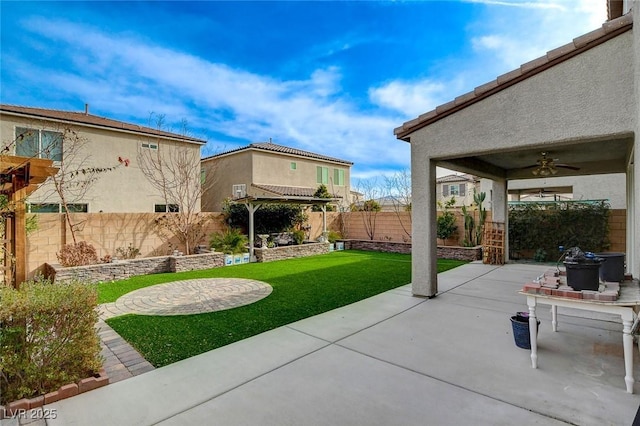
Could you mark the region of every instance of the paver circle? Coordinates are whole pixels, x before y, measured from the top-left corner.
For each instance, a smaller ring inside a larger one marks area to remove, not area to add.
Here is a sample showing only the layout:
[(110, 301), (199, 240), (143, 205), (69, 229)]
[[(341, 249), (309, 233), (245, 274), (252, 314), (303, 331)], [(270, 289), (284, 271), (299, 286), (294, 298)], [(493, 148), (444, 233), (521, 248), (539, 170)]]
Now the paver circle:
[(163, 316), (196, 314), (224, 310), (253, 303), (266, 297), (273, 291), (272, 287), (267, 283), (255, 280), (238, 278), (206, 278), (177, 281), (145, 287), (126, 294), (117, 299), (116, 302), (100, 305), (100, 318), (105, 319), (126, 314), (152, 315)]

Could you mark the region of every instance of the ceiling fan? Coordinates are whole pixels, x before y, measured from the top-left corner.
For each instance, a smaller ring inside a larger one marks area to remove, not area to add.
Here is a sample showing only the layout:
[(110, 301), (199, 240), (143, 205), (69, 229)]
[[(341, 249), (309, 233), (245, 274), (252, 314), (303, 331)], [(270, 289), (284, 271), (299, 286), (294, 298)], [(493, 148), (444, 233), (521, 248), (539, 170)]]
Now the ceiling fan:
[(541, 152), (541, 158), (537, 160), (536, 164), (524, 167), (525, 169), (532, 168), (532, 174), (535, 176), (539, 176), (543, 177), (556, 175), (558, 171), (557, 168), (561, 168), (573, 170), (579, 170), (579, 167), (573, 166), (567, 164), (555, 163), (558, 159), (547, 158), (548, 152)]

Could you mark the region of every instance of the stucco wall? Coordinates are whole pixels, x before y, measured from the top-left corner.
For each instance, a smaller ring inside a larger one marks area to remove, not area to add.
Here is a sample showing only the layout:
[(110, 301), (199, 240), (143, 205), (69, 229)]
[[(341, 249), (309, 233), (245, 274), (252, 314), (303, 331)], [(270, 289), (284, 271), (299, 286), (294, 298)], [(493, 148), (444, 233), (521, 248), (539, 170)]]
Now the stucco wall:
[[(631, 52), (632, 32), (627, 32), (621, 35), (504, 90), (419, 130), (411, 134), (412, 156), (414, 147), (419, 159), (440, 158), (459, 155), (467, 155), (540, 145), (554, 141), (572, 141), (597, 136), (627, 133), (634, 131), (635, 109), (633, 98), (629, 94), (629, 88), (634, 86), (631, 57), (620, 52)], [(454, 133), (456, 142), (451, 144), (451, 138)]]
[[(77, 224), (77, 241), (87, 241), (95, 247), (100, 258), (108, 254), (114, 256), (118, 248), (126, 249), (129, 245), (140, 250), (140, 257), (152, 256), (169, 254), (173, 249), (154, 231), (153, 222), (161, 214), (132, 214), (102, 213), (92, 214), (72, 214), (73, 222)], [(63, 214), (37, 214), (38, 229), (27, 236), (27, 268), (28, 276), (32, 276), (46, 263), (59, 263), (56, 254), (65, 244), (73, 242)], [(212, 216), (202, 243), (207, 244), (209, 234), (222, 230), (224, 226), (219, 213), (203, 213)], [(172, 240), (173, 247), (178, 246), (178, 240)]]
[[(97, 174), (97, 179), (84, 194), (76, 190), (68, 190), (66, 197), (68, 203), (88, 203), (89, 212), (153, 213), (155, 204), (166, 204), (160, 191), (152, 186), (141, 169), (137, 156), (143, 142), (151, 142), (159, 145), (158, 152), (169, 157), (173, 156), (178, 146), (183, 147), (193, 153), (194, 158), (200, 159), (200, 144), (183, 143), (128, 133), (112, 131), (98, 128), (75, 125), (70, 128), (74, 128), (84, 142), (71, 152), (69, 143), (63, 148), (65, 161), (72, 159), (71, 163), (66, 165), (68, 171), (89, 168), (106, 168), (117, 166), (115, 170)], [(15, 126), (44, 130), (62, 131), (66, 125), (49, 121), (28, 119), (2, 114), (0, 122), (0, 140), (2, 144), (10, 144), (15, 138)], [(44, 184), (30, 196), (29, 201), (33, 203), (59, 203), (60, 199), (51, 184)], [(130, 163), (127, 168), (119, 164), (118, 157), (129, 159)], [(194, 172), (199, 179), (199, 171), (196, 166)]]
[[(318, 188), (316, 166), (328, 167), (330, 183), (326, 185), (330, 193), (342, 197), (346, 206), (349, 206), (350, 184), (350, 169), (348, 165), (280, 153), (274, 153), (251, 149), (208, 159), (202, 162), (207, 178), (206, 188), (203, 197), (203, 211), (221, 211), (223, 199), (232, 197), (232, 185), (245, 183), (248, 195), (273, 195), (272, 193), (251, 187), (251, 183), (258, 184), (300, 187)], [(333, 178), (335, 169), (344, 170), (344, 185), (336, 185)], [(291, 169), (291, 162), (296, 162), (296, 170)]]

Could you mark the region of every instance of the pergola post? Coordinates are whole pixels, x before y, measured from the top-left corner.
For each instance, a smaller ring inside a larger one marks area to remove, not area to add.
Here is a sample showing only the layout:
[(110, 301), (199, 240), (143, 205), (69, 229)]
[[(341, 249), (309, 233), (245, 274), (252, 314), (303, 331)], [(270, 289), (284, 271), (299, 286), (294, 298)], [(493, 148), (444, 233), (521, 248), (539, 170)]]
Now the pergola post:
[(323, 224), (322, 235), (325, 235), (327, 231), (326, 209), (326, 204), (322, 204), (321, 207), (322, 212)]
[(17, 191), (10, 196), (9, 201), (15, 206), (14, 217), (12, 223), (12, 236), (13, 242), (12, 246), (15, 264), (15, 276), (14, 287), (19, 288), (20, 284), (26, 280), (26, 259), (27, 255), (26, 244), (26, 210), (25, 201), (27, 194), (26, 187)]
[(254, 243), (254, 214), (259, 208), (262, 204), (254, 204), (250, 202), (245, 204), (246, 208), (248, 209), (249, 215), (249, 242), (250, 258), (250, 262), (256, 262), (255, 256)]

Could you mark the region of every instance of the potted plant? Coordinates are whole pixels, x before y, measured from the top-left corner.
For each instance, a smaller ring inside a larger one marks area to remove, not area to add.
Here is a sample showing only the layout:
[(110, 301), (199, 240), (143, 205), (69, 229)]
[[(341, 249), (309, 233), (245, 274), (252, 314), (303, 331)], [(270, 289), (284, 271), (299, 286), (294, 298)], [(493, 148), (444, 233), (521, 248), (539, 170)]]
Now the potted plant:
[(243, 258), (242, 254), (246, 251), (246, 246), (248, 243), (248, 239), (239, 229), (233, 228), (229, 228), (223, 233), (215, 233), (210, 238), (210, 248), (216, 251), (225, 253), (225, 265), (231, 265), (235, 263), (242, 263)]
[(334, 231), (329, 231), (327, 235), (327, 239), (330, 244), (330, 248), (329, 246), (330, 251), (334, 251), (337, 239), (341, 238), (341, 236), (338, 232)]

